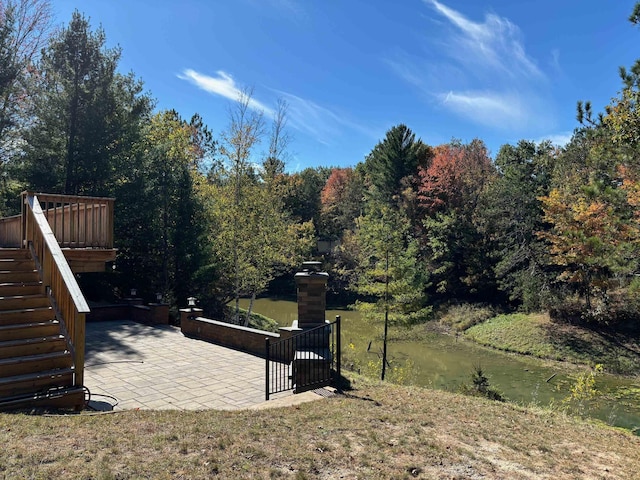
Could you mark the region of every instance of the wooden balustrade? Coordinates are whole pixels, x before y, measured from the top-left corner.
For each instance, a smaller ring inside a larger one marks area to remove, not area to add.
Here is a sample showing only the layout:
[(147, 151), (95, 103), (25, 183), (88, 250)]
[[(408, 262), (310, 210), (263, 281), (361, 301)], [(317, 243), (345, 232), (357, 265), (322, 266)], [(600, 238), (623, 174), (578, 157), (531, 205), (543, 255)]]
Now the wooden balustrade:
[(113, 249), (114, 199), (105, 197), (85, 197), (64, 195), (23, 192), (23, 196), (36, 196), (43, 212), (60, 246), (64, 248), (96, 248)]
[[(32, 247), (42, 272), (43, 284), (50, 289), (50, 293), (55, 302), (59, 314), (63, 322), (71, 344), (74, 357), (75, 371), (74, 385), (83, 386), (85, 338), (85, 316), (90, 310), (60, 247), (59, 243), (41, 206), (41, 202), (47, 202), (35, 194), (23, 193), (23, 199), (22, 232), (23, 246), (28, 248)], [(78, 205), (83, 202), (80, 198), (68, 203), (70, 212), (74, 211), (71, 205)], [(66, 206), (60, 201), (60, 211), (55, 211), (56, 215), (60, 214), (63, 219)], [(77, 218), (79, 223), (80, 216), (67, 215), (67, 219)], [(80, 239), (80, 236), (70, 236), (69, 238)], [(46, 195), (43, 197), (63, 197)], [(89, 202), (85, 204), (99, 205)]]
[(0, 218), (0, 246), (7, 247), (17, 248), (21, 246), (22, 235), (21, 228), (22, 223), (21, 219), (21, 215), (16, 215), (10, 217)]

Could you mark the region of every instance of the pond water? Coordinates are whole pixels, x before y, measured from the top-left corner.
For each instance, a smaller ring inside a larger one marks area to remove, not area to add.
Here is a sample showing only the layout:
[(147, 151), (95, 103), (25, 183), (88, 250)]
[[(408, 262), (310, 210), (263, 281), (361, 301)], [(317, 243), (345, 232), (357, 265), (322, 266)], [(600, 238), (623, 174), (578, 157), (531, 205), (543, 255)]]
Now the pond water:
[[(412, 384), (456, 391), (462, 383), (469, 384), (475, 367), (480, 366), (489, 379), (490, 385), (504, 395), (508, 400), (523, 404), (544, 406), (552, 404), (562, 406), (563, 399), (567, 398), (577, 375), (583, 371), (570, 365), (507, 354), (482, 347), (460, 337), (431, 333), (418, 340), (395, 341), (388, 344), (388, 353), (392, 366), (407, 366), (407, 359), (412, 364), (408, 369)], [(584, 412), (609, 424), (631, 429), (640, 429), (640, 381), (603, 374), (597, 377), (597, 387), (601, 394), (596, 404), (585, 405)], [(379, 362), (382, 345), (380, 324), (373, 324), (363, 319), (358, 312), (345, 309), (328, 309), (325, 318), (333, 320), (337, 314), (342, 317), (342, 333), (343, 363), (353, 363), (366, 369), (366, 364)], [(254, 311), (274, 319), (282, 326), (289, 326), (297, 317), (297, 305), (295, 301), (262, 298), (255, 301)], [(241, 307), (246, 308), (249, 300), (241, 300)]]

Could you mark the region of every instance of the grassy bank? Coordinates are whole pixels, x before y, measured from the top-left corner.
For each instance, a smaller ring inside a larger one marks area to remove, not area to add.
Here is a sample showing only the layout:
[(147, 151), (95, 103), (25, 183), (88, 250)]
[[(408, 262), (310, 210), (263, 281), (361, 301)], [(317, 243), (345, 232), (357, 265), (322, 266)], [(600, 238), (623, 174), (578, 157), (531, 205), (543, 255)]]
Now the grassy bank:
[(267, 478), (324, 479), (455, 478), (518, 479), (541, 478), (621, 479), (632, 478), (640, 471), (640, 438), (625, 432), (548, 411), (534, 410), (435, 390), (368, 383), (358, 377), (350, 394), (287, 408), (258, 411), (220, 412), (133, 411), (95, 416), (31, 416), (16, 414), (0, 414), (0, 475), (4, 478), (126, 479), (131, 478)]
[(547, 314), (528, 315), (524, 314), (512, 314), (510, 315), (500, 315), (472, 326), (464, 331), (465, 337), (483, 345), (506, 351), (535, 356), (541, 358), (587, 365), (603, 364), (604, 369), (612, 373), (627, 375), (640, 375), (640, 343), (636, 340), (616, 334), (596, 331), (573, 325), (569, 325), (552, 322)]

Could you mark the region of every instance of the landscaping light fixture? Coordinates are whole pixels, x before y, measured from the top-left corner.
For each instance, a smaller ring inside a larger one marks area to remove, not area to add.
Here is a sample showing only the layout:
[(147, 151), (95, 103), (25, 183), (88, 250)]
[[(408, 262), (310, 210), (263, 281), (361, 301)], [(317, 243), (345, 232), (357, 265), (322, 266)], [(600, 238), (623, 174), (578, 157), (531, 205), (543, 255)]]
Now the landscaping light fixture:
[(157, 303), (162, 303), (163, 296), (161, 292), (157, 292), (159, 293), (156, 293), (156, 299)]
[(132, 298), (136, 297), (137, 293), (137, 289), (135, 288), (131, 288), (130, 293), (130, 294)]
[(187, 302), (188, 300), (188, 306), (192, 308), (196, 306), (196, 298), (194, 297), (188, 297)]

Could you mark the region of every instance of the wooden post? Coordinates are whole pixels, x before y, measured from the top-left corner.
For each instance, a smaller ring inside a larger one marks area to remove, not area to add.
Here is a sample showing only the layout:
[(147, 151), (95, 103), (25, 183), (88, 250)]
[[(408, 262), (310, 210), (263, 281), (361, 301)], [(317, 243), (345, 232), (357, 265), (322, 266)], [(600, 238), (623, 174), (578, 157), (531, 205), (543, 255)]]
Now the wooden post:
[(86, 313), (77, 313), (74, 327), (74, 340), (75, 386), (83, 386), (84, 376), (85, 350), (85, 337)]

